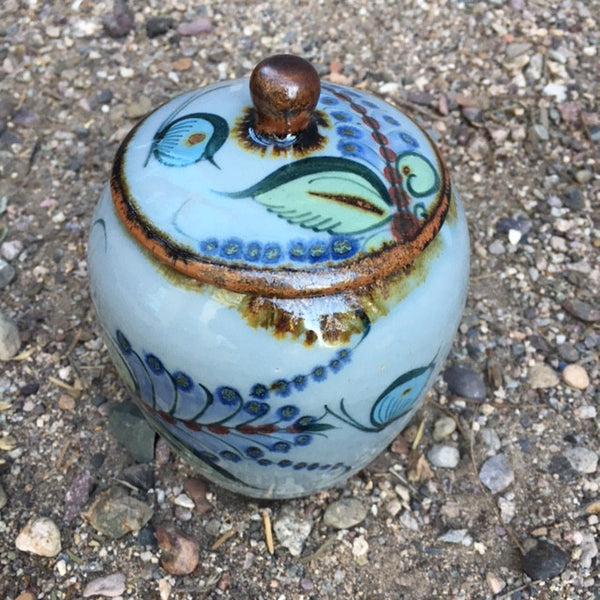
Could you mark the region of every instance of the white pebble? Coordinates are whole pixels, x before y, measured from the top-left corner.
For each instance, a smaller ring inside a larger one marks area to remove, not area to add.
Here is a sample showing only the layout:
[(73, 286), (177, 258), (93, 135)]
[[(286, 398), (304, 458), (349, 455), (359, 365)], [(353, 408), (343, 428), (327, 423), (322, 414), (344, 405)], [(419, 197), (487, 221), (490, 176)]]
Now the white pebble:
[(39, 556), (52, 557), (56, 556), (61, 550), (61, 541), (60, 532), (56, 524), (50, 519), (46, 517), (33, 517), (26, 525), (16, 538), (15, 543), (18, 550), (31, 553)]

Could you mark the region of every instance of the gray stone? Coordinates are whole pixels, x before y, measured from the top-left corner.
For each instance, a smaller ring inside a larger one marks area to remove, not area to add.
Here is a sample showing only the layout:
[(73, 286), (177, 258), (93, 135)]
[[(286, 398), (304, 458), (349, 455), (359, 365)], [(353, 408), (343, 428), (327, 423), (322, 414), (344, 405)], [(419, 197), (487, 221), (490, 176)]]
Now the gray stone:
[(489, 454), (495, 455), (500, 450), (501, 446), (501, 442), (499, 437), (497, 433), (494, 429), (488, 428), (482, 428), (480, 431), (481, 438), (487, 449)]
[(481, 376), (477, 373), (469, 368), (458, 366), (453, 366), (446, 370), (443, 376), (450, 392), (456, 396), (478, 400), (484, 400), (487, 395), (487, 391), (486, 386)]
[(563, 343), (558, 345), (557, 350), (559, 357), (566, 362), (573, 363), (579, 360), (579, 353), (575, 347), (571, 344), (567, 343)]
[(0, 289), (2, 289), (9, 285), (14, 279), (16, 275), (15, 269), (5, 260), (0, 258)]
[(569, 561), (569, 554), (547, 540), (539, 539), (534, 546), (523, 555), (522, 562), (522, 566), (525, 573), (533, 580), (542, 580), (554, 578), (562, 573), (565, 569)]
[(89, 582), (84, 589), (82, 595), (84, 598), (94, 596), (100, 596), (112, 598), (122, 595), (126, 588), (126, 576), (122, 573), (115, 573), (110, 575), (95, 579)]
[(600, 320), (600, 309), (597, 308), (586, 302), (575, 299), (568, 300), (563, 304), (563, 308), (573, 316), (585, 322), (596, 322)]
[(347, 529), (360, 523), (366, 518), (367, 510), (359, 500), (355, 498), (344, 498), (330, 504), (327, 508), (324, 514), (323, 521), (326, 525), (339, 529)]
[(294, 514), (291, 510), (283, 512), (274, 524), (273, 529), (278, 540), (281, 545), (288, 549), (292, 556), (299, 556), (302, 552), (304, 544), (312, 529), (312, 521), (305, 518), (300, 518)]
[(93, 480), (90, 471), (85, 469), (74, 478), (65, 495), (65, 509), (64, 518), (67, 522), (71, 521), (78, 516), (89, 499), (93, 486)]
[(151, 462), (154, 457), (154, 447), (155, 433), (147, 423), (142, 414), (135, 404), (126, 401), (112, 407), (109, 418), (109, 429), (112, 434), (120, 443), (124, 445), (137, 462), (144, 463)]
[(580, 210), (585, 208), (585, 200), (583, 195), (580, 189), (576, 186), (570, 186), (565, 190), (563, 199), (562, 200), (563, 204), (571, 210), (576, 211)]
[(470, 546), (473, 542), (473, 540), (469, 533), (467, 529), (451, 529), (437, 539), (447, 543), (456, 544), (460, 544), (464, 546)]
[(104, 491), (98, 495), (90, 508), (84, 515), (88, 521), (97, 531), (115, 539), (121, 538), (128, 533), (139, 531), (152, 517), (153, 511), (150, 506), (128, 495), (120, 488), (115, 486)]
[(506, 49), (506, 56), (509, 61), (514, 59), (519, 56), (526, 53), (532, 46), (530, 42), (513, 42), (508, 45)]
[(2, 510), (6, 505), (8, 501), (8, 498), (6, 492), (1, 484), (0, 485), (0, 510)]
[(514, 479), (514, 473), (510, 464), (505, 455), (500, 454), (491, 457), (484, 462), (480, 470), (479, 475), (480, 481), (493, 493), (500, 492), (510, 486)]
[(598, 454), (590, 449), (583, 447), (573, 447), (575, 448), (570, 448), (563, 452), (563, 456), (567, 459), (574, 470), (581, 474), (590, 474), (595, 473), (598, 465)]
[(459, 451), (456, 447), (444, 444), (436, 444), (427, 452), (427, 457), (434, 466), (444, 468), (455, 468), (458, 464), (460, 457)]
[(5, 361), (11, 360), (17, 353), (21, 345), (20, 335), (17, 327), (15, 323), (0, 313), (0, 360)]
[(488, 252), (493, 255), (499, 255), (504, 254), (506, 250), (504, 244), (502, 240), (496, 239), (488, 246)]

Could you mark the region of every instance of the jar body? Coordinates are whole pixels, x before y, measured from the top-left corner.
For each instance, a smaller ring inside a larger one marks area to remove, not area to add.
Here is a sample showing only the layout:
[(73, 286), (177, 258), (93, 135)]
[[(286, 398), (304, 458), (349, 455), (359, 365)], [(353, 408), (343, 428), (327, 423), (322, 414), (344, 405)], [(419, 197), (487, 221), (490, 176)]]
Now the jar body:
[(340, 484), (375, 458), (406, 425), (426, 395), (449, 350), (464, 307), (469, 267), (468, 233), (462, 208), (454, 195), (443, 226), (412, 267), (370, 287), (337, 294), (290, 299), (265, 298), (223, 290), (182, 275), (150, 255), (131, 236), (117, 216), (108, 186), (95, 210), (89, 241), (88, 260), (91, 295), (114, 363), (131, 388), (149, 423), (205, 477), (235, 492), (254, 497), (283, 498), (300, 496)]

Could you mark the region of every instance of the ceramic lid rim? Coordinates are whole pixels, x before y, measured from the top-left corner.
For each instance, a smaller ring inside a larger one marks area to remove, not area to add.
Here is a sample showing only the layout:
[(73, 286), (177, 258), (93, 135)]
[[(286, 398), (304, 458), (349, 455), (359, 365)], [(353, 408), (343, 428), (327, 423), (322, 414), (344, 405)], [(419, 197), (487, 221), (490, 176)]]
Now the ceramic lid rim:
[[(425, 132), (417, 126), (432, 148), (440, 180), (432, 212), (425, 221), (414, 239), (388, 243), (365, 256), (360, 256), (335, 263), (324, 263), (322, 267), (313, 265), (309, 268), (289, 268), (280, 265), (274, 268), (243, 263), (221, 262), (215, 257), (202, 256), (189, 248), (175, 242), (150, 222), (138, 208), (129, 188), (125, 174), (125, 158), (129, 143), (146, 120), (142, 119), (129, 133), (118, 149), (112, 168), (110, 183), (111, 196), (118, 216), (134, 239), (157, 259), (177, 271), (198, 281), (240, 293), (250, 293), (271, 297), (292, 298), (339, 293), (371, 284), (403, 269), (409, 268), (411, 264), (435, 237), (444, 222), (451, 201), (451, 185), (448, 171), (437, 147)], [(402, 113), (404, 118), (411, 118)]]

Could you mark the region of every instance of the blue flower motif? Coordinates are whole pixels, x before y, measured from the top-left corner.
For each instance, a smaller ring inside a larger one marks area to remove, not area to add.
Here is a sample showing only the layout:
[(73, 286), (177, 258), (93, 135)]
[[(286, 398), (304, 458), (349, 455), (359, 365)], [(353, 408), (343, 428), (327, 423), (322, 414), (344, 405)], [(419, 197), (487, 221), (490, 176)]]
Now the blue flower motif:
[(228, 450), (225, 450), (220, 452), (220, 456), (231, 462), (239, 462), (242, 460), (240, 456), (232, 451)]
[(264, 455), (264, 451), (257, 447), (251, 446), (246, 449), (246, 454), (249, 458), (256, 459), (262, 458)]
[(304, 375), (297, 375), (292, 381), (292, 383), (296, 389), (296, 390), (301, 391), (305, 389), (307, 384), (307, 377)]
[(354, 255), (358, 251), (359, 247), (358, 241), (353, 238), (334, 238), (330, 244), (331, 250), (332, 258), (337, 259), (343, 259)]
[(344, 348), (339, 351), (337, 356), (339, 360), (347, 364), (350, 360), (351, 350), (347, 348)]
[(305, 260), (308, 249), (305, 243), (301, 240), (295, 240), (290, 243), (288, 251), (289, 256), (292, 260), (297, 261), (301, 261)]
[(313, 379), (317, 382), (320, 382), (325, 380), (327, 376), (327, 371), (326, 367), (322, 366), (318, 366), (312, 371), (311, 375)]
[(282, 453), (286, 453), (290, 450), (292, 446), (289, 442), (282, 441), (278, 441), (271, 446), (271, 450), (274, 452)]
[(244, 411), (254, 416), (259, 417), (266, 415), (270, 409), (269, 405), (266, 403), (253, 400), (248, 402), (244, 406)]
[(259, 465), (264, 466), (270, 466), (272, 463), (272, 461), (268, 459), (264, 458), (262, 458), (257, 461)]
[(249, 261), (252, 262), (258, 261), (260, 258), (262, 250), (261, 244), (257, 242), (250, 242), (247, 246), (244, 253), (244, 258)]
[(220, 251), (220, 256), (229, 260), (233, 260), (238, 259), (242, 257), (243, 245), (243, 241), (237, 238), (233, 238), (225, 241), (222, 245)]
[(294, 470), (300, 470), (304, 469), (307, 465), (307, 463), (305, 462), (298, 462), (300, 463), (296, 463), (293, 467)]
[(176, 388), (179, 390), (186, 392), (190, 392), (193, 388), (194, 384), (192, 379), (186, 374), (180, 371), (173, 373), (172, 377)]
[(342, 362), (339, 359), (335, 358), (337, 359), (332, 359), (329, 364), (330, 369), (335, 373), (339, 372), (343, 366)]
[(400, 138), (405, 142), (411, 146), (415, 148), (417, 148), (419, 145), (416, 139), (407, 133), (403, 132), (400, 133)]
[(274, 243), (266, 243), (263, 252), (263, 261), (270, 264), (277, 263), (281, 258), (282, 253), (281, 248), (278, 244)]
[(281, 397), (285, 397), (289, 396), (291, 392), (291, 388), (290, 383), (282, 379), (281, 379), (272, 383), (270, 387), (273, 392), (277, 395)]
[(334, 111), (330, 113), (333, 118), (337, 121), (342, 122), (352, 122), (353, 120), (353, 115), (350, 113), (343, 111)]
[(338, 142), (337, 149), (342, 155), (346, 157), (364, 159), (366, 160), (367, 154), (365, 147), (359, 144), (352, 140), (347, 140), (343, 139)]
[(287, 459), (282, 459), (284, 460), (281, 460), (277, 463), (279, 467), (284, 468), (286, 468), (292, 465), (292, 461)]
[(394, 126), (398, 126), (401, 124), (395, 118), (389, 115), (384, 115), (383, 118), (384, 121), (389, 124)]
[(209, 255), (214, 255), (218, 252), (219, 246), (219, 241), (215, 238), (211, 238), (200, 242), (200, 249), (202, 253)]
[(313, 471), (319, 468), (319, 463), (311, 463), (306, 467), (308, 471)]
[(336, 128), (337, 133), (341, 136), (347, 139), (351, 139), (355, 140), (363, 138), (363, 132), (359, 129), (351, 125), (341, 125)]
[(377, 109), (378, 107), (379, 106), (375, 103), (369, 100), (364, 100), (363, 98), (362, 103), (363, 105), (373, 109)]
[(296, 406), (290, 405), (286, 405), (278, 409), (277, 414), (281, 420), (285, 421), (289, 421), (293, 419), (298, 415), (300, 411)]
[(131, 344), (121, 330), (117, 330), (116, 335), (116, 340), (118, 345), (122, 351), (126, 354), (130, 354), (132, 350)]
[(315, 417), (311, 416), (304, 416), (297, 420), (294, 424), (294, 426), (298, 429), (302, 430), (307, 428), (311, 425), (316, 422), (316, 421)]
[(327, 463), (328, 464), (323, 464), (319, 467), (321, 471), (322, 470), (327, 470), (331, 468), (331, 464)]
[(198, 451), (197, 453), (200, 458), (205, 461), (213, 463), (217, 463), (219, 461), (219, 457), (216, 455), (206, 451)]
[(152, 372), (158, 375), (164, 372), (164, 366), (159, 358), (152, 354), (148, 354), (145, 359), (148, 366)]
[(336, 98), (332, 96), (321, 96), (319, 103), (326, 106), (333, 106), (339, 104), (339, 100)]
[(312, 244), (309, 250), (308, 254), (308, 258), (311, 263), (326, 261), (329, 257), (329, 244), (319, 241)]
[(231, 406), (242, 403), (242, 399), (238, 391), (231, 387), (223, 386), (216, 389), (216, 394), (221, 403), (227, 406)]
[(269, 390), (265, 385), (261, 384), (255, 384), (251, 390), (250, 395), (258, 399), (262, 399), (267, 398), (269, 394)]

